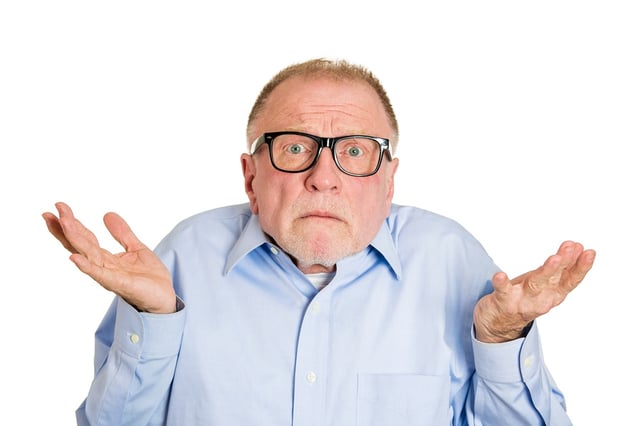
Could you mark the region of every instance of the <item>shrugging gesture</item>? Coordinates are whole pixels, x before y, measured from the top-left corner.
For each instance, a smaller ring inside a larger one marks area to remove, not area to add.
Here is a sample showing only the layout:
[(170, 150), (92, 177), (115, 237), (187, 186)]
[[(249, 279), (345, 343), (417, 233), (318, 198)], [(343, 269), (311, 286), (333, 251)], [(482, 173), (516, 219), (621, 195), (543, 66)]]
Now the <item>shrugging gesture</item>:
[(107, 213), (104, 217), (104, 224), (112, 236), (124, 248), (125, 252), (113, 254), (101, 247), (94, 234), (75, 218), (70, 207), (60, 201), (56, 206), (59, 216), (49, 212), (43, 214), (49, 231), (71, 254), (70, 259), (80, 270), (92, 278), (104, 288), (113, 292), (141, 311), (153, 313), (171, 313), (176, 311), (176, 297), (169, 272), (156, 255), (136, 237), (126, 222), (116, 213)]
[(510, 280), (504, 272), (497, 272), (493, 278), (494, 292), (480, 299), (475, 308), (474, 315), (474, 323), (478, 340), (489, 343), (497, 343), (515, 339), (522, 336), (523, 331), (530, 322), (562, 303), (568, 294), (578, 286), (592, 266), (595, 258), (595, 250), (585, 250), (579, 242), (564, 241), (555, 255), (550, 256), (542, 266)]

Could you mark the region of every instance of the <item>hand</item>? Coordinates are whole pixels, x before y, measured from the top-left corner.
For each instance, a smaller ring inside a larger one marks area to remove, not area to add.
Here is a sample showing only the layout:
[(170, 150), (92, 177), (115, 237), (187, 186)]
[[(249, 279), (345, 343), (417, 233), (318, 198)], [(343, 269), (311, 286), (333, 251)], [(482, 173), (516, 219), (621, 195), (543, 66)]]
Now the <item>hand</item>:
[(546, 313), (562, 302), (566, 297), (583, 279), (592, 266), (596, 255), (595, 250), (585, 250), (581, 244), (566, 240), (560, 247), (557, 254), (550, 256), (542, 266), (511, 280), (502, 272), (496, 273), (493, 278), (494, 291), (479, 300), (474, 311), (474, 323), (477, 340), (489, 343), (505, 342), (521, 337), (526, 326), (536, 318)]
[(95, 235), (77, 220), (69, 206), (61, 202), (55, 204), (60, 218), (47, 211), (42, 215), (51, 234), (71, 253), (70, 260), (83, 272), (88, 275), (106, 289), (117, 294), (141, 311), (155, 313), (173, 313), (176, 309), (176, 297), (169, 272), (154, 252), (140, 242), (123, 219), (115, 213), (107, 213), (104, 217), (104, 223), (111, 234), (126, 251), (115, 255), (100, 247)]

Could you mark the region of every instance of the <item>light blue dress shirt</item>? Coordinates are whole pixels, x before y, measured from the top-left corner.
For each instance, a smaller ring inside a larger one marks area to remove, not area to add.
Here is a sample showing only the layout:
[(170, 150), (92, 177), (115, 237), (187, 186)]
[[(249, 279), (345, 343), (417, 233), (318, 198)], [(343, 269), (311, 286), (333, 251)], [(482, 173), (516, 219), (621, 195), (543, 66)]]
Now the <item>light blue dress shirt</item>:
[(364, 251), (339, 261), (334, 279), (319, 292), (281, 249), (267, 239), (247, 204), (207, 211), (181, 222), (155, 249), (170, 271), (180, 300), (178, 313), (162, 315), (141, 313), (117, 297), (96, 332), (95, 377), (87, 397), (77, 411), (78, 424), (101, 425), (326, 426), (501, 425), (568, 425), (564, 399), (545, 366), (535, 323), (525, 338), (501, 344), (484, 344), (473, 338), (472, 313), (478, 298), (491, 291), (491, 278), (498, 268), (476, 239), (453, 220), (416, 208), (395, 205), (372, 243)]

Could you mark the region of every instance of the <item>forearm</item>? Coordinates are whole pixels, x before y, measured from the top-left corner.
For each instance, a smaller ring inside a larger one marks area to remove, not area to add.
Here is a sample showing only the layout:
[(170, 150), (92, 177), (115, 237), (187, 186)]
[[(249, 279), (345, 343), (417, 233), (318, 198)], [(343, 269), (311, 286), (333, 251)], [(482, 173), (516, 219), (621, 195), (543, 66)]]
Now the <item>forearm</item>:
[[(116, 424), (154, 424), (154, 416), (161, 422), (166, 406), (177, 359), (184, 323), (184, 309), (176, 313), (167, 315), (141, 314), (121, 299), (118, 299), (116, 306), (107, 316), (96, 336), (96, 367), (95, 376), (88, 395), (77, 414), (79, 424)], [(103, 336), (112, 329), (112, 340)]]
[(473, 382), (472, 395), (467, 406), (468, 416), (479, 420), (484, 424), (570, 425), (571, 423), (566, 413), (564, 399), (545, 366), (540, 346), (537, 327), (534, 323), (525, 338), (499, 344), (487, 344), (474, 340), (473, 346), (476, 365), (476, 372)]

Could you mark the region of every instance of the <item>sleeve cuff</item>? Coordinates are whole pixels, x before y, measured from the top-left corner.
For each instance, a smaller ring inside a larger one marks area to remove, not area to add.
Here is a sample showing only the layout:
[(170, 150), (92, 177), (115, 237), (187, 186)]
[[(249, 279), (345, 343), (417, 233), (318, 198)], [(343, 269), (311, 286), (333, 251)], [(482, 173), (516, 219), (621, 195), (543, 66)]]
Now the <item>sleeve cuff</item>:
[(118, 298), (117, 304), (114, 337), (114, 346), (135, 358), (155, 358), (173, 356), (179, 351), (185, 322), (185, 314), (184, 303), (177, 298), (177, 312), (172, 314), (156, 314), (139, 312), (122, 298)]
[(523, 381), (530, 374), (534, 374), (539, 368), (543, 358), (539, 355), (540, 351), (539, 338), (535, 320), (525, 337), (502, 343), (484, 343), (477, 340), (472, 329), (472, 344), (477, 374), (484, 379), (489, 381), (506, 383)]

